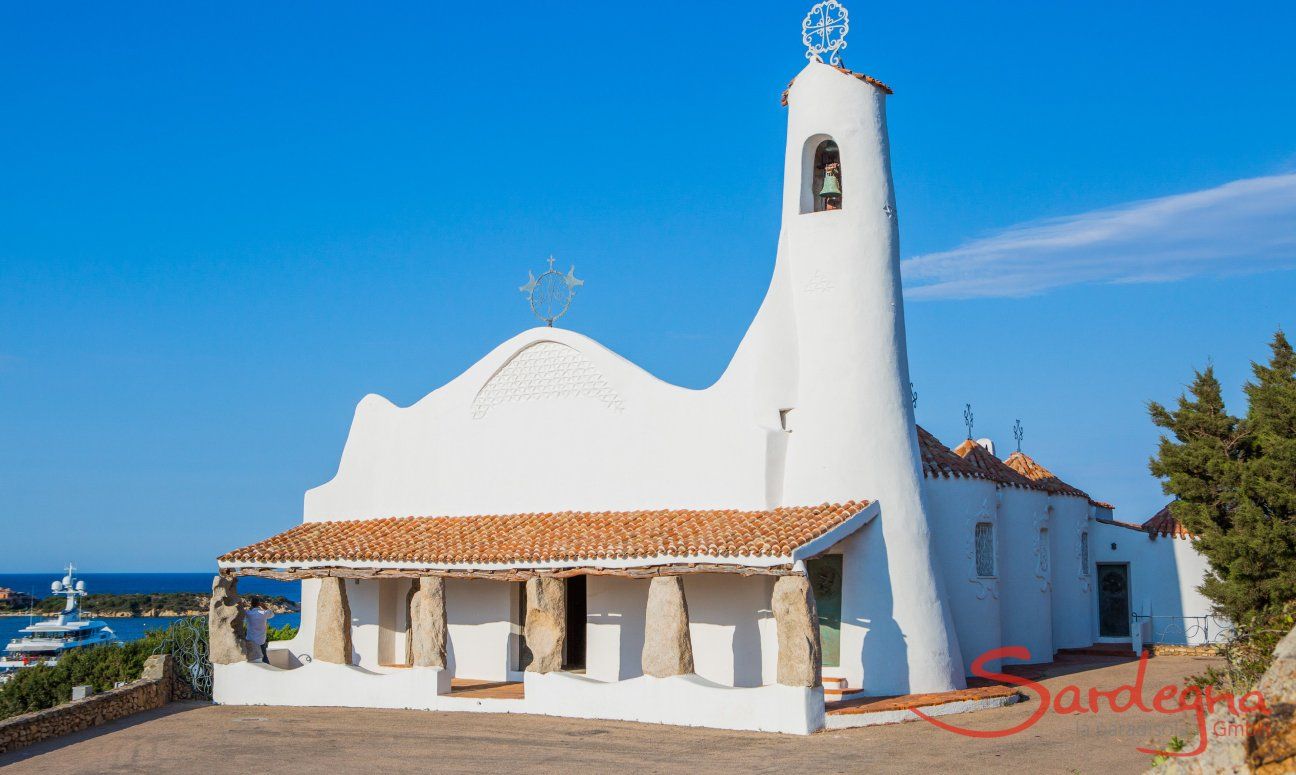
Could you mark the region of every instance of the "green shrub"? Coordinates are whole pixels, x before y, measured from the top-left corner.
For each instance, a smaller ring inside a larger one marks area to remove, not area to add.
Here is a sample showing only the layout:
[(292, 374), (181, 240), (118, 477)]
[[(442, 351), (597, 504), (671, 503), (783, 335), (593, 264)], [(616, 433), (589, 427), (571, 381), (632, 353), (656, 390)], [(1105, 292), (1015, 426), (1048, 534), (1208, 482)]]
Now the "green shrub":
[(268, 628), (267, 633), (267, 641), (282, 641), (294, 639), (299, 631), (298, 627), (289, 624), (285, 624), (277, 628), (273, 627)]
[(164, 631), (150, 631), (143, 639), (119, 645), (103, 645), (70, 651), (60, 656), (56, 665), (52, 667), (41, 665), (20, 669), (8, 682), (0, 686), (0, 718), (48, 708), (71, 700), (72, 686), (91, 685), (96, 692), (106, 691), (119, 682), (137, 680), (142, 672), (144, 663), (160, 643)]

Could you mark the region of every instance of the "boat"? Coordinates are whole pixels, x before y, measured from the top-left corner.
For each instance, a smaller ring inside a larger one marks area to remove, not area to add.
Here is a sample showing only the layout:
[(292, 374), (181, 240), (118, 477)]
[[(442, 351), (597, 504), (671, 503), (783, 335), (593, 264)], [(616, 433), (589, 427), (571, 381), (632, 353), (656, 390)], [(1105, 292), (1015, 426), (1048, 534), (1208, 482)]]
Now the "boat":
[(72, 650), (107, 644), (120, 644), (118, 637), (102, 620), (83, 620), (79, 602), (87, 594), (84, 580), (74, 579), (75, 566), (69, 564), (64, 579), (53, 581), (50, 592), (66, 597), (65, 607), (57, 617), (32, 623), (20, 630), (18, 636), (9, 642), (0, 656), (0, 682), (7, 680), (19, 669), (40, 664), (54, 667), (62, 654)]

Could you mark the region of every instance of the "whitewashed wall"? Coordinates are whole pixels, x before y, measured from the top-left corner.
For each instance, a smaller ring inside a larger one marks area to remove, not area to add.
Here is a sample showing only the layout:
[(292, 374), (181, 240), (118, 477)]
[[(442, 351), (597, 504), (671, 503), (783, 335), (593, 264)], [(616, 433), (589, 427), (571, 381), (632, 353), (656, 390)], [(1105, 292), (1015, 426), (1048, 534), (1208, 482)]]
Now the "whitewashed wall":
[(1092, 574), (1093, 559), (1089, 558), (1087, 568), (1083, 562), (1082, 537), (1090, 533), (1089, 520), (1090, 510), (1088, 499), (1069, 495), (1049, 495), (1049, 502), (1052, 509), (1052, 526), (1050, 532), (1053, 571), (1051, 607), (1052, 621), (1052, 646), (1054, 650), (1085, 647), (1092, 644), (1094, 600), (1093, 593), (1095, 580)]
[[(1211, 603), (1197, 591), (1208, 570), (1208, 562), (1195, 550), (1192, 539), (1152, 536), (1142, 531), (1102, 522), (1094, 522), (1093, 543), (1095, 562), (1129, 563), (1130, 604), (1132, 612), (1153, 616), (1152, 642), (1182, 645), (1201, 645), (1209, 633), (1201, 628), (1199, 617), (1210, 616)], [(1095, 593), (1093, 624), (1093, 637), (1098, 638), (1097, 602)], [(1220, 623), (1211, 621), (1209, 630), (1215, 632)]]
[(1003, 646), (1025, 646), (1032, 654), (1029, 660), (1008, 659), (1005, 663), (1045, 663), (1053, 660), (1051, 597), (1052, 593), (1052, 563), (1051, 530), (1040, 543), (1040, 530), (1051, 527), (1048, 498), (1046, 492), (1015, 487), (1002, 487), (1000, 501), (1001, 613)]
[[(724, 686), (752, 687), (776, 682), (777, 638), (771, 611), (772, 577), (743, 577), (726, 574), (695, 574), (684, 578), (696, 675)], [(587, 677), (604, 681), (622, 680), (642, 675), (641, 663), (648, 581), (590, 575), (587, 584)]]
[[(975, 525), (982, 521), (993, 525), (996, 549), (1002, 540), (998, 514), (998, 497), (995, 483), (981, 479), (927, 478), (924, 484), (932, 525), (935, 549), (945, 583), (965, 670), (969, 673), (974, 659), (1001, 644), (1001, 581), (1003, 556), (1001, 551), (995, 551), (995, 577), (982, 577), (977, 573), (975, 550)], [(987, 669), (998, 670), (1001, 661), (996, 659), (986, 663)]]

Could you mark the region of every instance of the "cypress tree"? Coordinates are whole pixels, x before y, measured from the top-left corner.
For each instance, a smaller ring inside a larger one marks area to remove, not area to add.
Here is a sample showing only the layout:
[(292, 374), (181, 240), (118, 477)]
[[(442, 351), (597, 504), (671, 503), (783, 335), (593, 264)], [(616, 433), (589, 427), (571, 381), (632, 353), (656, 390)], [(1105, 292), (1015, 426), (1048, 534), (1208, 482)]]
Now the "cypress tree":
[(1252, 363), (1254, 378), (1244, 386), (1249, 405), (1245, 420), (1228, 414), (1212, 367), (1198, 373), (1173, 411), (1153, 401), (1148, 406), (1153, 423), (1167, 431), (1148, 467), (1162, 482), (1163, 491), (1177, 499), (1170, 506), (1172, 515), (1198, 537), (1197, 548), (1210, 562), (1210, 571), (1200, 590), (1214, 602), (1219, 612), (1240, 625), (1274, 614), (1296, 598), (1296, 354), (1280, 330), (1271, 343), (1272, 355), (1267, 365)]
[(1296, 354), (1281, 329), (1271, 341), (1271, 358), (1267, 364), (1252, 363), (1253, 379), (1244, 386), (1249, 405), (1245, 423), (1249, 444), (1244, 464), (1237, 521), (1246, 541), (1248, 551), (1236, 561), (1240, 577), (1253, 586), (1246, 591), (1230, 591), (1234, 605), (1245, 605), (1248, 611), (1269, 610), (1296, 599)]
[(1247, 440), (1242, 421), (1227, 412), (1213, 367), (1204, 370), (1196, 372), (1186, 394), (1181, 395), (1173, 411), (1156, 402), (1150, 402), (1149, 411), (1154, 424), (1170, 432), (1161, 437), (1157, 453), (1148, 464), (1152, 474), (1162, 479), (1162, 491), (1176, 498), (1169, 508), (1173, 516), (1198, 538), (1197, 547), (1210, 562), (1211, 568), (1201, 590), (1231, 618), (1237, 613), (1227, 600), (1233, 563), (1246, 549), (1233, 528), (1238, 505), (1243, 458)]

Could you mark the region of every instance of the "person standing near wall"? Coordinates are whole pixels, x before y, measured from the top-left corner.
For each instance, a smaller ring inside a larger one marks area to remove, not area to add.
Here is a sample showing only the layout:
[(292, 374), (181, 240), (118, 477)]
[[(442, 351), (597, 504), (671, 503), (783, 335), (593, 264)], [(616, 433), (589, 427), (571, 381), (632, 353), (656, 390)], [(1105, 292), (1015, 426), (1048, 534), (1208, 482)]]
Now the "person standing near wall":
[(268, 663), (267, 644), (267, 621), (274, 617), (274, 612), (269, 609), (263, 597), (253, 597), (245, 614), (246, 630), (246, 639), (260, 650), (261, 662)]

